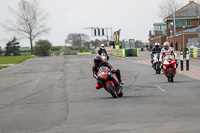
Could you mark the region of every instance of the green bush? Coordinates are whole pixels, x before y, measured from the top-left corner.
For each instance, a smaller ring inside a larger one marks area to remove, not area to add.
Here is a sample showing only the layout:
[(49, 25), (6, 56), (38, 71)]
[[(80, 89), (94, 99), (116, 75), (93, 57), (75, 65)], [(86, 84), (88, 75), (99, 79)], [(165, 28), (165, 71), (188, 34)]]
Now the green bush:
[(35, 46), (34, 49), (36, 55), (40, 55), (49, 56), (51, 53), (52, 44), (47, 40), (41, 40), (37, 41)]
[(80, 47), (79, 52), (84, 52), (84, 51), (83, 47)]

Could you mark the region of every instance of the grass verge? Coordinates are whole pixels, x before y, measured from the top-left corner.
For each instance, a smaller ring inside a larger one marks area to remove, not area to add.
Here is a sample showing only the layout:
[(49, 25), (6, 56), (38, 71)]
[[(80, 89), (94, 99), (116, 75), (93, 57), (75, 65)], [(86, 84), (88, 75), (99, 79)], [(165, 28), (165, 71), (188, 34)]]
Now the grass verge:
[(6, 68), (10, 66), (0, 66), (0, 70), (4, 68)]
[(2, 56), (4, 57), (0, 57), (0, 64), (18, 64), (30, 58), (33, 58), (35, 56)]

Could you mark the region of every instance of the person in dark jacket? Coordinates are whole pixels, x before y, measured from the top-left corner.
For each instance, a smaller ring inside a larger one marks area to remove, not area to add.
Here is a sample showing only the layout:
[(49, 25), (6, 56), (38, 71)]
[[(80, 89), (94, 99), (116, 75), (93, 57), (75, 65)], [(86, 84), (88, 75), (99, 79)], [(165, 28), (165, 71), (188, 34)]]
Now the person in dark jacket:
[(152, 49), (151, 58), (151, 62), (153, 65), (153, 58), (154, 54), (162, 52), (161, 51), (160, 45), (157, 41)]
[(102, 44), (100, 46), (100, 50), (99, 48), (98, 53), (101, 57), (102, 52), (103, 54), (104, 52), (107, 56), (107, 62), (109, 59), (109, 57), (105, 48), (105, 46), (106, 45)]

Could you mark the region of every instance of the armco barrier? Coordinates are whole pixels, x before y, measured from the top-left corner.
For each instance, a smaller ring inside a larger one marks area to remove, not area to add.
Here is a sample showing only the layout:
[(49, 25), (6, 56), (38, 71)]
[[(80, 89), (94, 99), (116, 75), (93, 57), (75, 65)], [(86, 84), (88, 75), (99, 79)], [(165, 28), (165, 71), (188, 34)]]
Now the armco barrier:
[(77, 53), (65, 53), (62, 55), (77, 55)]
[(77, 55), (81, 55), (92, 54), (92, 52), (78, 52)]

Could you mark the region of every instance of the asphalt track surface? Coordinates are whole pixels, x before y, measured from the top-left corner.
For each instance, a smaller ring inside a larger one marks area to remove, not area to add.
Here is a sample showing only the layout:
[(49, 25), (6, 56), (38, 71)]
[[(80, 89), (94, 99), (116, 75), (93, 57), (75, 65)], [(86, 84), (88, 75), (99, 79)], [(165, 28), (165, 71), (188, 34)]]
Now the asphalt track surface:
[(111, 56), (109, 62), (114, 67), (120, 69), (122, 77), (125, 83), (123, 90), (125, 95), (121, 98), (114, 99), (104, 89), (96, 90), (95, 88), (96, 80), (92, 77), (91, 65), (89, 62), (93, 60), (94, 55), (71, 55), (73, 56), (43, 57), (30, 59), (22, 63), (0, 71), (0, 133), (200, 133), (200, 81), (183, 75), (178, 73), (175, 77), (174, 83), (169, 83), (163, 74), (156, 74), (150, 66), (143, 64), (137, 62), (149, 58), (144, 56), (139, 57), (119, 58)]

